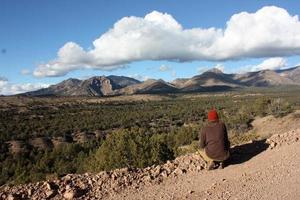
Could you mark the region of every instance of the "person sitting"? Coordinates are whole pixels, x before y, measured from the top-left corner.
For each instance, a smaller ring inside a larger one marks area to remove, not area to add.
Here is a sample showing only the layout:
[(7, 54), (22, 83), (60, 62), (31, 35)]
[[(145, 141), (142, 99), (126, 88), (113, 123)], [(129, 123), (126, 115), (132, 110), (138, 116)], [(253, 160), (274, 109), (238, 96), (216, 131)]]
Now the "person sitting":
[(201, 131), (199, 136), (200, 142), (199, 147), (200, 145), (200, 149), (198, 152), (202, 158), (206, 161), (207, 165), (207, 170), (211, 170), (217, 168), (217, 167), (222, 168), (224, 168), (225, 164), (223, 163), (228, 159), (230, 155), (229, 151), (230, 147), (230, 143), (228, 137), (227, 130), (225, 124), (219, 120), (217, 112), (214, 108), (208, 112), (208, 122), (206, 126)]

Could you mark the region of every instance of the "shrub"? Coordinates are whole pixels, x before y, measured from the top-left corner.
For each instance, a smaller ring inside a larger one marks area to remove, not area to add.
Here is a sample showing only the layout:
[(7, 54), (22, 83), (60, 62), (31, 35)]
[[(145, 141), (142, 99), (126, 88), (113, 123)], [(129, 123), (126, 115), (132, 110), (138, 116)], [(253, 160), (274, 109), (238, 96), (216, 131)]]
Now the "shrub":
[(174, 158), (174, 154), (172, 150), (168, 145), (166, 135), (155, 134), (153, 135), (147, 135), (141, 130), (118, 130), (109, 135), (103, 144), (90, 159), (90, 169), (88, 170), (94, 171), (109, 170), (117, 168), (128, 167), (137, 167), (142, 168), (154, 164), (158, 164)]

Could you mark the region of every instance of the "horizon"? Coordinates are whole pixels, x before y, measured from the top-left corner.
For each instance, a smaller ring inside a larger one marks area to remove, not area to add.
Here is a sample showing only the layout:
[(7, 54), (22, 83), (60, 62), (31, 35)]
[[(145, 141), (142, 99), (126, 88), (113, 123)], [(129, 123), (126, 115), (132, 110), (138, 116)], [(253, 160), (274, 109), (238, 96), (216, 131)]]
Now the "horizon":
[[(63, 1), (46, 1), (42, 3), (36, 0), (32, 0), (24, 2), (4, 0), (0, 4), (0, 23), (3, 31), (0, 38), (0, 95), (16, 94), (39, 89), (58, 83), (69, 78), (83, 79), (86, 77), (115, 75), (131, 77), (141, 81), (149, 79), (162, 79), (169, 82), (178, 78), (188, 78), (202, 73), (213, 68), (217, 68), (225, 73), (239, 73), (263, 70), (273, 70), (293, 68), (300, 65), (300, 22), (298, 16), (300, 12), (299, 3), (295, 2), (280, 1), (274, 2), (270, 1), (258, 2), (248, 1), (227, 3), (223, 6), (221, 1), (200, 2), (194, 1), (174, 4), (170, 1), (160, 2), (130, 1), (125, 6), (118, 1), (90, 1), (86, 4), (82, 1), (71, 2)], [(213, 18), (210, 11), (214, 13)]]

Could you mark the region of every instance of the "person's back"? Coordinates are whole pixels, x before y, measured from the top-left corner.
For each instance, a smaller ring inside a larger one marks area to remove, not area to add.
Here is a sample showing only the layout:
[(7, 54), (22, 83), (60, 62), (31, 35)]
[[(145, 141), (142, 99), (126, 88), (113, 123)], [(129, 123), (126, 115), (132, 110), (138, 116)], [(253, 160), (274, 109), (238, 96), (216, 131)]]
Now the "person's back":
[[(229, 143), (226, 127), (224, 123), (219, 121), (218, 118), (217, 112), (215, 110), (211, 110), (208, 114), (208, 124), (203, 128), (199, 137), (200, 139), (200, 149), (204, 149), (204, 151), (200, 152), (200, 153), (205, 160), (212, 165), (214, 164), (213, 160), (214, 161), (222, 162), (228, 159), (229, 155), (230, 141)], [(210, 167), (213, 168), (213, 166)]]
[(208, 122), (207, 126), (203, 128), (201, 135), (200, 144), (200, 148), (203, 148), (208, 156), (214, 160), (218, 161), (222, 161), (227, 159), (228, 158), (229, 144), (226, 128), (224, 123), (222, 122), (217, 121), (215, 122)]

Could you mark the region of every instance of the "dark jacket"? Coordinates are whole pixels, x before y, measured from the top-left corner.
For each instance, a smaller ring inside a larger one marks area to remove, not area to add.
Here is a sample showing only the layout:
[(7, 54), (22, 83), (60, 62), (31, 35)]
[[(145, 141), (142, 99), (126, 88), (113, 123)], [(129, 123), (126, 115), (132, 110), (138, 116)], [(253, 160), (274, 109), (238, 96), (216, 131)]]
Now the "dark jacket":
[(230, 141), (229, 143), (227, 131), (225, 124), (222, 122), (216, 121), (218, 122), (208, 122), (207, 126), (202, 129), (202, 131), (199, 136), (200, 140), (200, 148), (205, 149), (205, 151), (208, 157), (214, 160), (218, 161), (222, 161), (227, 159), (229, 155)]

